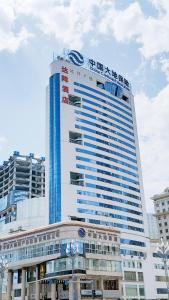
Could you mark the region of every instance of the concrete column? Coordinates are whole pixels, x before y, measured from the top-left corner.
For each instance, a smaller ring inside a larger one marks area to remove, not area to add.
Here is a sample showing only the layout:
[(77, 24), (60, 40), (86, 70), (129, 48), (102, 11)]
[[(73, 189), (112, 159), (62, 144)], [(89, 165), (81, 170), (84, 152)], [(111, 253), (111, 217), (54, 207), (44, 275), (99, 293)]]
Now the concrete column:
[(80, 282), (80, 277), (77, 278), (77, 284), (76, 282), (77, 286), (76, 289), (77, 287), (77, 299), (80, 300), (81, 299), (81, 295)]
[(103, 294), (102, 299), (104, 299), (104, 291), (103, 293), (104, 289), (103, 278), (100, 278), (100, 289), (102, 292), (102, 296)]
[(22, 280), (21, 295), (21, 300), (25, 300), (26, 292), (26, 269), (24, 268), (22, 268)]
[(12, 286), (12, 272), (13, 271), (9, 270), (7, 272), (7, 300), (11, 300), (11, 296)]
[(72, 280), (69, 280), (69, 300), (73, 300), (73, 285)]
[(36, 281), (36, 294), (35, 299), (38, 300), (40, 299), (40, 282), (38, 281)]
[(38, 300), (40, 299), (40, 282), (38, 280), (38, 266), (36, 266), (36, 294), (35, 299)]
[(54, 281), (51, 285), (51, 300), (56, 300), (56, 284)]
[(103, 290), (104, 289), (103, 278), (100, 278), (100, 289)]

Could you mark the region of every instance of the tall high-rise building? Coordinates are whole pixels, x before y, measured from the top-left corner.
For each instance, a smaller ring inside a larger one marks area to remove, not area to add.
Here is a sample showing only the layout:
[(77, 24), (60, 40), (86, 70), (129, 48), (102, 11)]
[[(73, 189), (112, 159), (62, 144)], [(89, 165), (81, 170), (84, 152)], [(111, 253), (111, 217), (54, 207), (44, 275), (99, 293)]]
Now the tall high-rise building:
[(13, 155), (11, 155), (8, 161), (4, 161), (0, 168), (0, 222), (8, 223), (16, 219), (16, 202), (29, 198), (40, 197), (45, 197), (45, 167), (44, 163), (45, 159), (44, 157), (38, 158), (34, 157), (33, 152), (28, 155), (21, 155), (18, 151), (14, 151)]
[(115, 71), (99, 62), (89, 58), (85, 58), (78, 51), (66, 51), (64, 56), (55, 58), (51, 65), (47, 102), (48, 120), (48, 147), (49, 201), (49, 222), (53, 223), (65, 220), (75, 220), (95, 224), (106, 225), (110, 227), (118, 227), (121, 231), (121, 255), (123, 256), (124, 296), (126, 298), (131, 295), (139, 298), (145, 295), (143, 280), (146, 280), (147, 272), (145, 272), (146, 244), (147, 229), (139, 153), (139, 149), (135, 116), (134, 101), (130, 84), (126, 79)]

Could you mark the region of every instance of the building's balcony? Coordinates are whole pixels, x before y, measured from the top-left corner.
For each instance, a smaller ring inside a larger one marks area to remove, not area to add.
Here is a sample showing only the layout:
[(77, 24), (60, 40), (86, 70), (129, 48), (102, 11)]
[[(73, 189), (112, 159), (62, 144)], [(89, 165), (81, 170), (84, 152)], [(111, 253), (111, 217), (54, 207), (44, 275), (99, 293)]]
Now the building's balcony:
[(94, 296), (96, 298), (107, 299), (119, 299), (121, 296), (120, 290), (102, 290), (104, 291), (100, 290), (82, 289), (81, 292), (81, 297), (82, 299), (89, 298), (87, 299), (92, 298), (92, 300)]
[(114, 299), (122, 297), (121, 296), (120, 290), (103, 290), (103, 299), (109, 298), (107, 299)]

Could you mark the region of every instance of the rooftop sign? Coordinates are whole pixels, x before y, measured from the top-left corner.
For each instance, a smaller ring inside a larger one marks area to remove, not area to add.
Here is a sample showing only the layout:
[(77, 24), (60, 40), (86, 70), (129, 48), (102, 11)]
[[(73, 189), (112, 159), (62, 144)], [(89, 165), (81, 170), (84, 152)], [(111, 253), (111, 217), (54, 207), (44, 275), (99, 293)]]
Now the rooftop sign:
[(125, 89), (130, 90), (130, 84), (128, 80), (121, 75), (119, 74), (115, 71), (109, 68), (101, 63), (90, 58), (88, 58), (82, 55), (82, 54), (75, 50), (71, 50), (65, 49), (64, 51), (63, 58), (78, 66), (80, 66), (86, 69), (90, 70), (103, 76), (107, 79), (108, 79), (116, 83), (122, 87), (127, 88)]

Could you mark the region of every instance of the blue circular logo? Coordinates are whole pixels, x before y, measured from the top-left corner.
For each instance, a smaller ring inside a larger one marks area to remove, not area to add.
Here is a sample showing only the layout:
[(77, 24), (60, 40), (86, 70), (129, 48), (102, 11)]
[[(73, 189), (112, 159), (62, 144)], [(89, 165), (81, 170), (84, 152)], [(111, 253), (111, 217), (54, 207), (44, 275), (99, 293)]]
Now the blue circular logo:
[(79, 228), (78, 232), (79, 236), (83, 238), (84, 236), (85, 238), (86, 232), (84, 228), (83, 228)]
[(75, 50), (71, 50), (68, 54), (68, 56), (71, 62), (76, 65), (79, 66), (83, 65), (84, 63), (84, 59), (82, 55), (77, 51)]

